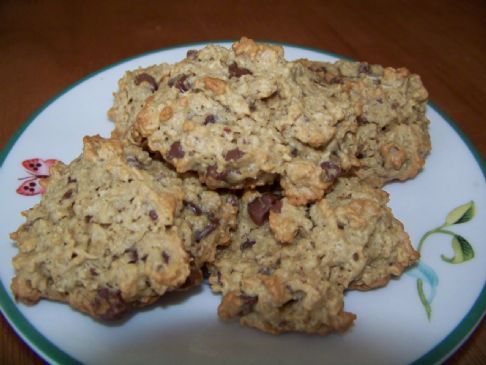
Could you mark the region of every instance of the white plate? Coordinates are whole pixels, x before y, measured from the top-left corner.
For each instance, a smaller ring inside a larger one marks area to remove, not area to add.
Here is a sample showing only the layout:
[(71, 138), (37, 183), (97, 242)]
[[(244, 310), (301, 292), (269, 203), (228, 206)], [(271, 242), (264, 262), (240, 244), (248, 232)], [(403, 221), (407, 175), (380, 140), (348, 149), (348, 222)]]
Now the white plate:
[[(324, 337), (293, 334), (274, 336), (218, 320), (216, 310), (220, 298), (212, 294), (206, 284), (190, 293), (169, 294), (156, 306), (137, 313), (124, 321), (110, 325), (103, 324), (72, 310), (66, 305), (44, 300), (32, 307), (16, 304), (9, 289), (13, 273), (11, 260), (17, 251), (8, 235), (24, 221), (19, 213), (39, 201), (39, 196), (27, 197), (16, 193), (20, 178), (28, 176), (20, 162), (36, 157), (45, 159), (54, 158), (69, 162), (81, 152), (82, 136), (97, 134), (108, 137), (112, 127), (106, 115), (119, 79), (126, 70), (163, 62), (174, 62), (183, 58), (188, 49), (202, 47), (201, 43), (149, 53), (108, 67), (75, 84), (47, 103), (27, 121), (2, 152), (0, 159), (0, 213), (2, 221), (0, 229), (0, 302), (3, 314), (21, 337), (45, 359), (52, 363), (93, 363), (146, 364), (153, 363), (176, 364), (256, 363), (277, 364), (316, 363), (377, 364), (436, 363), (442, 361), (462, 343), (482, 318), (486, 307), (486, 244), (486, 191), (484, 162), (466, 138), (452, 122), (431, 105), (428, 110), (433, 147), (423, 172), (414, 180), (387, 186), (395, 215), (402, 220), (416, 246), (425, 233), (443, 224), (449, 212), (465, 203), (474, 202), (475, 214), (463, 217), (467, 222), (451, 225), (428, 237), (422, 251), (422, 266), (407, 273), (384, 288), (368, 292), (348, 292), (345, 301), (346, 309), (358, 315), (354, 327), (344, 335), (331, 335)], [(317, 60), (335, 60), (335, 56), (316, 50), (285, 46), (287, 59), (304, 57)], [(453, 234), (462, 236), (455, 242), (466, 251), (462, 259), (471, 257), (471, 246), (474, 251), (474, 258), (454, 264), (442, 260), (441, 255), (453, 257), (452, 242)], [(430, 301), (431, 315), (429, 320), (423, 303)], [(423, 295), (421, 300), (418, 294), (418, 278), (422, 281)], [(462, 212), (456, 211), (455, 221), (464, 215), (465, 207)]]

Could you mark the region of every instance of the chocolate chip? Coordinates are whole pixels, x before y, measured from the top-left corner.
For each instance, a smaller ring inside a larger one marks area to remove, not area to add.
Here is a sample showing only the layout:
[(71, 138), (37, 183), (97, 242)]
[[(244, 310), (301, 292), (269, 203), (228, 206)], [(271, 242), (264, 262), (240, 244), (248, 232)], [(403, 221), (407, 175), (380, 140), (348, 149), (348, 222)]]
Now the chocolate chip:
[(216, 119), (215, 120), (215, 116), (212, 114), (208, 114), (210, 115), (207, 115), (203, 123), (203, 125), (212, 124), (214, 124)]
[(340, 166), (334, 163), (329, 161), (325, 161), (320, 164), (320, 166), (323, 170), (323, 176), (325, 181), (333, 181), (338, 178), (341, 174), (341, 170)]
[(107, 288), (102, 288), (97, 291), (97, 296), (102, 299), (108, 299), (110, 295), (110, 290)]
[(151, 87), (151, 91), (153, 92), (157, 90), (158, 90), (158, 85), (154, 78), (150, 75), (146, 73), (141, 73), (135, 77), (135, 85), (139, 86), (142, 82), (146, 82), (149, 83)]
[(165, 251), (162, 252), (162, 257), (165, 263), (168, 264), (170, 260), (170, 255)]
[(77, 257), (79, 255), (75, 252), (73, 252), (71, 256), (71, 259), (73, 259)]
[(158, 216), (157, 212), (153, 209), (149, 211), (149, 216), (153, 221), (157, 221), (158, 217)]
[(138, 262), (139, 257), (138, 256), (138, 251), (134, 248), (130, 248), (125, 250), (125, 253), (128, 254), (129, 258), (128, 264), (133, 264), (137, 262)]
[(252, 75), (252, 72), (249, 70), (245, 68), (239, 67), (236, 62), (233, 62), (228, 68), (230, 78), (234, 77), (238, 78), (244, 75)]
[(213, 214), (215, 213), (210, 212), (206, 212), (205, 214), (209, 221), (215, 224), (219, 224), (219, 219)]
[(192, 211), (195, 215), (200, 216), (203, 212), (203, 210), (196, 204), (192, 202), (184, 200), (184, 202), (183, 202), (185, 206), (186, 207)]
[(99, 275), (95, 268), (90, 268), (89, 273), (90, 271), (90, 274), (94, 276), (98, 276)]
[(342, 78), (338, 76), (336, 76), (332, 78), (331, 79), (329, 82), (331, 84), (343, 84), (343, 82), (344, 82)]
[(72, 197), (73, 191), (74, 190), (71, 189), (67, 190), (64, 194), (62, 198), (64, 201), (64, 199), (68, 199)]
[(147, 258), (148, 258), (148, 254), (144, 254), (141, 258), (142, 261), (145, 262), (146, 262)]
[(258, 301), (258, 297), (256, 296), (241, 295), (239, 297), (242, 302), (241, 310), (239, 314), (240, 316), (244, 316), (250, 313), (253, 307)]
[(68, 178), (68, 183), (76, 183), (77, 181), (77, 179), (73, 178), (70, 176)]
[(102, 312), (97, 315), (103, 320), (115, 320), (120, 318), (128, 312), (132, 308), (129, 304), (124, 301), (119, 290), (114, 291), (114, 290), (106, 288), (102, 288), (98, 290), (93, 303), (96, 312), (101, 310)]
[(243, 251), (252, 248), (253, 246), (256, 242), (255, 240), (247, 239), (240, 245), (240, 250)]
[(357, 121), (359, 125), (363, 125), (368, 123), (368, 122), (367, 118), (362, 115), (358, 115), (356, 118)]
[(275, 209), (275, 212), (280, 212), (281, 206), (281, 201), (276, 196), (272, 194), (266, 193), (261, 196), (256, 198), (248, 204), (247, 209), (250, 217), (254, 223), (260, 226), (268, 219), (270, 209)]
[(271, 205), (270, 209), (272, 212), (280, 214), (281, 213), (282, 203), (283, 205), (282, 200), (277, 200)]
[(241, 158), (245, 153), (240, 150), (239, 148), (235, 148), (235, 149), (230, 150), (226, 153), (224, 157), (226, 161), (237, 160)]
[(184, 157), (185, 153), (179, 141), (173, 142), (167, 154), (167, 158), (169, 159), (173, 159), (175, 158), (179, 159)]
[(225, 170), (221, 172), (219, 172), (218, 173), (217, 168), (215, 165), (211, 165), (210, 167), (209, 165), (206, 171), (206, 176), (212, 179), (216, 180), (225, 181), (229, 173), (229, 170)]
[(181, 93), (188, 91), (190, 87), (189, 86), (186, 82), (188, 75), (183, 74), (169, 80), (168, 82), (168, 86), (177, 88)]
[(217, 228), (217, 224), (213, 223), (209, 223), (201, 230), (196, 230), (194, 234), (194, 239), (196, 243), (198, 243), (203, 239), (209, 235), (211, 233)]
[(219, 174), (221, 174), (217, 172), (217, 167), (214, 165), (212, 165), (207, 167), (206, 174), (207, 177), (212, 178), (216, 180), (220, 179), (219, 178)]
[(371, 72), (371, 68), (368, 63), (362, 62), (359, 64), (358, 71), (360, 73), (370, 74)]
[(359, 254), (355, 252), (356, 253), (353, 253), (352, 257), (354, 261), (358, 261), (359, 259)]
[(361, 159), (362, 159), (366, 156), (361, 152), (360, 152), (356, 154), (356, 158)]
[(297, 148), (292, 148), (291, 152), (291, 156), (293, 157), (297, 157), (299, 152)]
[(186, 57), (192, 59), (196, 59), (198, 54), (198, 51), (196, 50), (188, 50), (186, 54)]
[(84, 218), (85, 222), (88, 223), (91, 221), (92, 217), (91, 215), (86, 215)]

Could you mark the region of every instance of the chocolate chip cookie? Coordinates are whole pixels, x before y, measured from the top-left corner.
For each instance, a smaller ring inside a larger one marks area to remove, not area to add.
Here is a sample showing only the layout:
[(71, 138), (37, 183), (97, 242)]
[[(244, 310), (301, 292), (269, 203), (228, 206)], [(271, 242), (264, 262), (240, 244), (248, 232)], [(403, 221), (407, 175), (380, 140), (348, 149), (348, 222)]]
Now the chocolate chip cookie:
[[(285, 194), (294, 204), (302, 204), (321, 198), (323, 194), (332, 184), (341, 171), (347, 170), (359, 163), (353, 151), (347, 151), (344, 141), (356, 127), (355, 120), (345, 114), (353, 111), (348, 100), (333, 96), (332, 85), (327, 92), (324, 86), (314, 81), (315, 74), (301, 64), (286, 61), (283, 56), (283, 49), (278, 46), (258, 44), (244, 37), (230, 49), (211, 45), (197, 51), (190, 52), (187, 58), (171, 67), (169, 73), (161, 79), (156, 91), (146, 99), (131, 128), (131, 139), (137, 143), (147, 145), (150, 150), (158, 152), (181, 173), (188, 171), (196, 171), (203, 182), (213, 189), (222, 188), (241, 189), (270, 184), (279, 178)], [(306, 146), (316, 152), (312, 157), (298, 154)]]
[(167, 291), (197, 284), (201, 279), (201, 266), (214, 258), (216, 245), (228, 243), (230, 229), (234, 223), (236, 209), (230, 195), (222, 198), (214, 192), (209, 192), (193, 177), (181, 178), (161, 162), (155, 160), (139, 148), (113, 140), (105, 140), (99, 137), (85, 137), (83, 154), (67, 166), (60, 163), (53, 168), (46, 187), (46, 192), (40, 203), (24, 213), (27, 220), (12, 236), (21, 252), (12, 261), (17, 274), (12, 281), (12, 291), (17, 299), (28, 304), (35, 304), (41, 297), (66, 302), (74, 308), (100, 319), (108, 320), (120, 318), (133, 308), (151, 304)]
[(379, 187), (392, 180), (406, 180), (414, 177), (420, 172), (431, 149), (430, 137), (428, 131), (429, 122), (426, 116), (426, 107), (428, 94), (421, 81), (420, 77), (404, 68), (395, 69), (361, 62), (339, 61), (335, 63), (317, 62), (298, 60), (316, 75), (315, 81), (324, 85), (338, 84), (339, 94), (350, 100), (355, 111), (352, 115), (358, 125), (351, 138), (344, 140), (348, 150), (354, 150), (355, 156), (359, 161), (359, 165), (353, 168), (353, 173), (365, 182)]
[(246, 192), (241, 200), (238, 227), (229, 246), (219, 251), (215, 262), (211, 265), (209, 281), (214, 292), (223, 294), (223, 298), (217, 312), (224, 319), (238, 317), (241, 324), (272, 333), (295, 331), (323, 334), (333, 331), (344, 331), (352, 325), (355, 315), (344, 310), (344, 291), (350, 288), (368, 288), (384, 285), (392, 275), (397, 275), (418, 259), (418, 253), (414, 251), (402, 226), (386, 206), (387, 194), (381, 191), (359, 183), (357, 178), (350, 179), (340, 178), (334, 189), (323, 199), (307, 207), (291, 205), (287, 198), (274, 193)]

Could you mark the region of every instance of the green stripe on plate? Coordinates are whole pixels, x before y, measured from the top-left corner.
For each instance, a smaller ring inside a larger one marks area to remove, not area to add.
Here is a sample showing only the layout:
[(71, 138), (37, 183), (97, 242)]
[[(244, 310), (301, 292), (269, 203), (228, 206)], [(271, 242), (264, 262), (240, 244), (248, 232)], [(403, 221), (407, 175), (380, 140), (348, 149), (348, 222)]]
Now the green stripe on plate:
[(24, 341), (27, 344), (47, 361), (57, 364), (75, 365), (82, 364), (61, 350), (40, 333), (23, 315), (19, 310), (14, 302), (10, 298), (4, 287), (0, 281), (0, 304), (1, 310), (4, 316), (10, 324)]

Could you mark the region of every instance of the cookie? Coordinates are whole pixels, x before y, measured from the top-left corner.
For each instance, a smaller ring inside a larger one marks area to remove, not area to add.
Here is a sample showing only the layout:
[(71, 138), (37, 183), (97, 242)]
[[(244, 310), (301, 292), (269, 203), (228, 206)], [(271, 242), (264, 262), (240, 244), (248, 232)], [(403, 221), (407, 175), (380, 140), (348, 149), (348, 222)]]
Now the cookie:
[[(42, 201), (24, 214), (28, 220), (11, 236), (16, 242), (20, 253), (12, 260), (16, 273), (11, 286), (16, 299), (28, 304), (34, 304), (43, 298), (67, 302), (74, 308), (97, 318), (105, 320), (118, 319), (133, 309), (151, 304), (167, 291), (196, 284), (199, 280), (202, 263), (213, 258), (216, 244), (225, 244), (229, 237), (230, 214), (236, 210), (212, 191), (208, 197), (196, 178), (182, 179), (160, 162), (155, 161), (137, 147), (122, 144), (117, 140), (105, 140), (99, 137), (85, 137), (83, 154), (67, 166), (60, 163), (53, 168)], [(186, 207), (205, 196), (207, 203), (198, 212)]]
[(113, 94), (114, 98), (113, 106), (108, 110), (108, 117), (114, 122), (115, 127), (111, 135), (115, 138), (122, 139), (126, 139), (126, 134), (137, 115), (145, 104), (145, 100), (150, 96), (158, 89), (158, 85), (162, 77), (169, 72), (170, 65), (164, 64), (160, 64), (144, 68), (140, 68), (133, 71), (127, 71), (124, 75), (118, 82), (118, 90)]
[[(334, 97), (332, 87), (326, 91), (324, 86), (313, 81), (315, 74), (301, 64), (286, 61), (283, 56), (283, 49), (278, 46), (259, 44), (244, 38), (229, 49), (212, 45), (197, 51), (190, 52), (187, 58), (171, 67), (169, 72), (159, 83), (155, 92), (147, 98), (131, 127), (130, 138), (138, 144), (146, 144), (150, 150), (158, 152), (181, 173), (195, 170), (203, 182), (213, 189), (220, 188), (241, 189), (270, 184), (279, 179), (285, 194), (294, 204), (302, 204), (321, 198), (340, 172), (349, 169), (358, 163), (354, 151), (349, 151), (341, 139), (347, 137), (347, 132), (356, 129), (356, 120), (344, 114), (352, 111), (349, 100)], [(299, 150), (306, 146), (315, 151), (315, 159), (298, 155)], [(328, 95), (323, 102), (323, 94)]]
[(314, 62), (306, 60), (299, 61), (316, 74), (315, 81), (324, 85), (333, 84), (339, 85), (339, 95), (346, 95), (355, 110), (354, 116), (358, 126), (352, 137), (344, 140), (348, 150), (354, 150), (360, 165), (353, 167), (353, 174), (365, 182), (379, 187), (390, 181), (411, 179), (420, 172), (431, 149), (431, 143), (428, 130), (429, 122), (426, 116), (426, 109), (428, 94), (419, 76), (411, 73), (405, 68), (394, 68), (368, 64), (363, 62), (337, 61), (336, 63)]
[(382, 285), (393, 275), (398, 275), (408, 266), (418, 259), (402, 226), (393, 216), (386, 206), (387, 194), (379, 190), (360, 184), (358, 178), (348, 179), (341, 178), (334, 189), (323, 199), (307, 207), (291, 205), (288, 199), (272, 193), (246, 192), (241, 200), (238, 227), (229, 246), (219, 250), (216, 261), (209, 266), (211, 274), (209, 280), (213, 291), (224, 295), (217, 312), (222, 319), (238, 317), (241, 324), (275, 334), (291, 331), (324, 334), (334, 331), (344, 331), (352, 325), (355, 315), (344, 310), (344, 292), (351, 288), (365, 289)]

